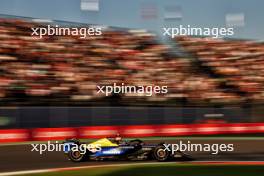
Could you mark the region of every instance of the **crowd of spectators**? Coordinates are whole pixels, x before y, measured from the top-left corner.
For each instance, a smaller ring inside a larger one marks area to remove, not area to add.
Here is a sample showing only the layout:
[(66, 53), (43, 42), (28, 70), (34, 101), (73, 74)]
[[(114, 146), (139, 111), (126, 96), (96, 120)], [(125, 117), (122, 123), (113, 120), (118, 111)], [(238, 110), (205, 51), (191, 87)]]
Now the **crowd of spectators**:
[(182, 37), (178, 37), (176, 42), (179, 43), (183, 50), (187, 52), (192, 54), (199, 62), (204, 68), (208, 68), (211, 72), (214, 77), (222, 78), (223, 81), (226, 86), (237, 90), (238, 95), (243, 96), (244, 101), (255, 102), (264, 102), (264, 43), (246, 40), (230, 40), (207, 38)]
[[(105, 28), (101, 36), (90, 36), (83, 39), (77, 36), (46, 36), (40, 39), (31, 36), (32, 28), (46, 25), (18, 19), (0, 19), (0, 95), (1, 103), (23, 105), (82, 105), (110, 103), (114, 105), (127, 104), (168, 104), (172, 105), (181, 104), (187, 105), (191, 104), (204, 105), (215, 103), (235, 103), (244, 101), (245, 97), (238, 92), (234, 91), (226, 86), (222, 86), (223, 82), (235, 86), (243, 93), (253, 99), (263, 99), (263, 88), (264, 78), (263, 65), (264, 59), (262, 55), (264, 50), (262, 45), (251, 42), (235, 42), (220, 40), (211, 40), (195, 38), (178, 38), (178, 42), (182, 45), (185, 50), (196, 55), (201, 62), (223, 77), (218, 77), (207, 73), (194, 63), (193, 59), (181, 57), (171, 53), (171, 46), (159, 43), (155, 35), (146, 31), (122, 29)], [(168, 94), (154, 94), (150, 97), (135, 93), (114, 95), (107, 97), (103, 94), (97, 92), (97, 85), (112, 85), (113, 83), (140, 86), (156, 85), (161, 86), (168, 86)]]

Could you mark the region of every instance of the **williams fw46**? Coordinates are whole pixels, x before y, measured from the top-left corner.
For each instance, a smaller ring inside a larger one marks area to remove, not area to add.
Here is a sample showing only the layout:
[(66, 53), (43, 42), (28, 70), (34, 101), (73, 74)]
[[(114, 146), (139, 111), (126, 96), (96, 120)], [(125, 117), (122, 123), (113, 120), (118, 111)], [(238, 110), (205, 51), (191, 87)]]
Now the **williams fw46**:
[(176, 160), (181, 161), (188, 161), (193, 159), (187, 154), (177, 150), (172, 153), (171, 150), (166, 150), (165, 143), (153, 144), (147, 144), (139, 139), (127, 141), (117, 141), (107, 138), (103, 138), (91, 143), (82, 143), (76, 139), (69, 139), (64, 142), (64, 152), (71, 161), (76, 162), (95, 160), (99, 161), (102, 160), (117, 160), (121, 161), (134, 160), (147, 160), (168, 161)]

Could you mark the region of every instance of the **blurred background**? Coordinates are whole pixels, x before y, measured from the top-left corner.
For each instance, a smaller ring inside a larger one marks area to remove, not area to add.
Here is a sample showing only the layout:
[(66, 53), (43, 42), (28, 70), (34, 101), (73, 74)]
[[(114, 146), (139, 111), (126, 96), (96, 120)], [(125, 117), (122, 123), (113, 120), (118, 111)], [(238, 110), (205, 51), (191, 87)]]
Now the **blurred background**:
[[(123, 0), (0, 0), (0, 175), (28, 174), (39, 173), (51, 168), (59, 168), (61, 175), (87, 175), (91, 174), (100, 175), (96, 168), (104, 175), (175, 175), (179, 174), (184, 175), (211, 175), (212, 172), (217, 175), (244, 175), (248, 172), (253, 176), (263, 172), (264, 97), (264, 0)], [(118, 134), (125, 138), (139, 138), (148, 143), (158, 144), (162, 143), (177, 144), (179, 140), (199, 144), (234, 144), (234, 151), (213, 155), (209, 152), (187, 152), (197, 161), (186, 164), (175, 162), (159, 165), (145, 165), (141, 162), (137, 163), (141, 168), (130, 168), (131, 162), (122, 161), (110, 162), (91, 161), (82, 163), (70, 163), (61, 152), (48, 152), (42, 155), (37, 152), (32, 152), (32, 145), (49, 141), (59, 141), (71, 138), (77, 138), (87, 142), (100, 138), (113, 137)], [(173, 39), (163, 35), (164, 28), (177, 28), (181, 25), (196, 28), (233, 28), (234, 35), (227, 38), (213, 38), (209, 36), (179, 36)], [(47, 28), (48, 25), (54, 26), (78, 28), (101, 27), (103, 31), (101, 36), (88, 36), (83, 39), (78, 36), (45, 36), (40, 39), (32, 34), (32, 28)], [(112, 94), (106, 97), (105, 94), (97, 93), (97, 86), (115, 84), (119, 85), (140, 86), (168, 86), (168, 93), (149, 96), (139, 93)], [(116, 166), (126, 163), (121, 172), (114, 171), (119, 167), (105, 166), (114, 162)], [(88, 170), (81, 171), (75, 166), (93, 167)], [(49, 175), (60, 175), (56, 172)], [(70, 171), (72, 166), (76, 172)], [(27, 172), (20, 171), (31, 170)]]
[[(218, 1), (206, 0), (195, 1), (189, 0), (167, 1), (150, 0), (146, 1), (112, 0), (1, 0), (0, 6), (0, 128), (5, 129), (16, 128), (71, 127), (88, 126), (182, 124), (213, 123), (219, 124), (238, 123), (255, 123), (264, 121), (264, 54), (263, 11), (264, 1), (259, 0), (247, 1), (225, 0)], [(217, 39), (201, 36), (180, 36), (174, 39), (166, 38), (162, 35), (164, 27), (176, 27), (180, 25), (189, 25), (195, 27), (234, 27), (234, 35), (229, 38)], [(46, 36), (41, 39), (31, 37), (32, 27), (44, 27), (48, 25), (58, 25), (62, 27), (87, 27), (96, 25), (103, 27), (103, 36), (91, 36), (81, 40), (78, 36)], [(141, 94), (114, 94), (108, 97), (97, 93), (96, 85), (113, 85), (113, 83), (140, 86), (157, 85), (161, 86), (168, 85), (168, 94), (158, 94), (148, 97)]]

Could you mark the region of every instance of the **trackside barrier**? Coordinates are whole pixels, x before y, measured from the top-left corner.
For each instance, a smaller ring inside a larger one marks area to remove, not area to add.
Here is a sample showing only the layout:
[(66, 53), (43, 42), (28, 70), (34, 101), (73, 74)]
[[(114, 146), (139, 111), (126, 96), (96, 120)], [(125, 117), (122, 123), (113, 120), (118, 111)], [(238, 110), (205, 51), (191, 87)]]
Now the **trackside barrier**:
[(241, 134), (260, 133), (264, 133), (264, 123), (229, 123), (227, 124), (185, 124), (163, 125), (149, 125), (115, 126), (96, 126), (68, 128), (47, 128), (25, 129), (10, 129), (0, 130), (0, 143), (10, 142), (35, 141), (60, 140), (71, 138), (91, 138), (114, 137), (118, 132), (121, 136), (128, 137), (142, 137), (165, 136), (173, 136), (196, 135), (203, 135), (226, 134)]
[(39, 141), (44, 140), (61, 140), (69, 138), (76, 138), (78, 134), (75, 128), (37, 128), (32, 130), (32, 139), (35, 140)]
[(30, 131), (26, 129), (9, 129), (5, 130), (0, 130), (0, 143), (11, 142), (21, 142), (30, 140)]

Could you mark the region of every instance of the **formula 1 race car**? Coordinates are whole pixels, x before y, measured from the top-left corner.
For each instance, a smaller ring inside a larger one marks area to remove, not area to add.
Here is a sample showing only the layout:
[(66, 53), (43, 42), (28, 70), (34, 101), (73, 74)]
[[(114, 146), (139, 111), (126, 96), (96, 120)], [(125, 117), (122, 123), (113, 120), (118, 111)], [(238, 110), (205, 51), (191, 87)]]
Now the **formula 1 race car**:
[(108, 138), (104, 138), (88, 144), (82, 143), (76, 139), (69, 139), (64, 142), (64, 153), (68, 156), (69, 160), (75, 162), (79, 162), (89, 160), (117, 160), (121, 161), (132, 160), (151, 160), (164, 161), (175, 160), (184, 161), (193, 160), (190, 156), (180, 151), (172, 152), (170, 150), (166, 150), (164, 143), (154, 144), (146, 144), (139, 139), (115, 143), (117, 142)]

